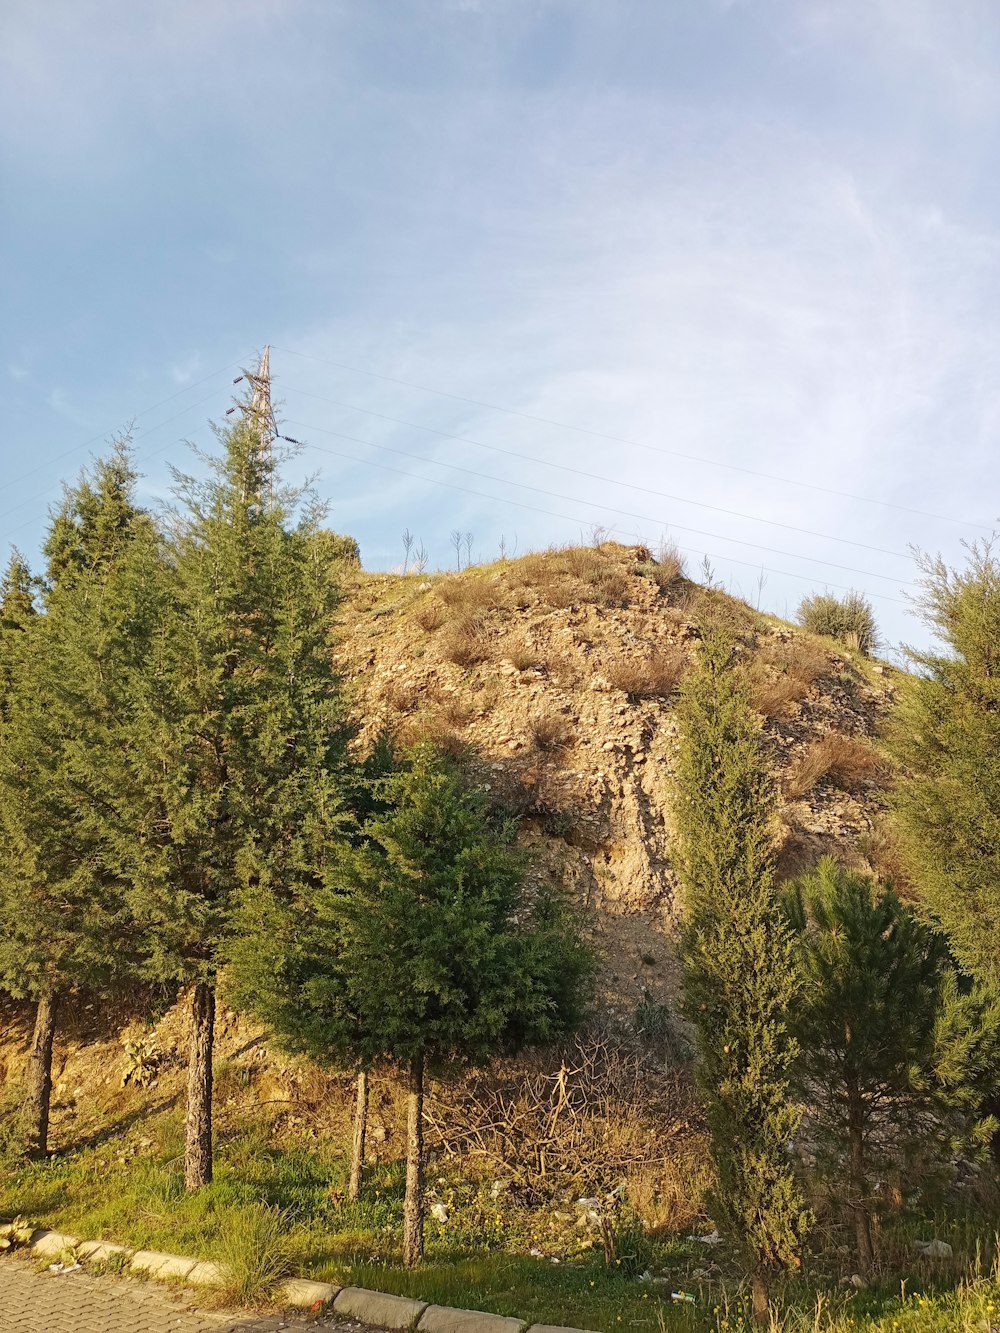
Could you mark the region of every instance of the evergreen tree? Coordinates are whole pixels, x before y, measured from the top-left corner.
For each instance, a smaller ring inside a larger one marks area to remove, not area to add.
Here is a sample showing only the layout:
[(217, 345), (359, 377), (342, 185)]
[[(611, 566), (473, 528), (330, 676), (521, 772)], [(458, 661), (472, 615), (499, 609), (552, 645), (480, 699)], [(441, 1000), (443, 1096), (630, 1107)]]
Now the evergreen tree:
[(704, 642), (700, 669), (688, 675), (681, 689), (678, 710), (680, 737), (675, 814), (679, 846), (678, 869), (685, 897), (682, 953), (686, 1012), (696, 1028), (700, 1080), (706, 1101), (711, 1151), (717, 1177), (713, 1213), (743, 1255), (751, 1278), (755, 1320), (767, 1323), (770, 1279), (795, 1263), (810, 1220), (788, 1154), (800, 1118), (788, 1085), (796, 1048), (786, 1017), (800, 990), (791, 938), (774, 886), (774, 795), (747, 683), (735, 665), (732, 643), (717, 635)]
[[(822, 1145), (832, 1158), (831, 1175), (846, 1178), (849, 1206), (853, 1214), (861, 1273), (871, 1275), (875, 1259), (872, 1241), (870, 1170), (891, 1164), (907, 1138), (932, 1134), (941, 1091), (935, 1077), (940, 1055), (939, 1028), (948, 958), (942, 938), (916, 918), (890, 888), (826, 859), (790, 887), (787, 900), (789, 919), (796, 934), (803, 984), (793, 1026), (799, 1044), (798, 1071), (804, 1094), (814, 1108)], [(952, 1070), (953, 1085), (962, 1085), (961, 1071)]]
[(910, 871), (923, 904), (943, 929), (959, 964), (1000, 996), (1000, 564), (989, 544), (971, 544), (967, 568), (954, 572), (939, 559), (922, 558), (923, 580), (921, 612), (945, 651), (909, 652), (918, 674), (908, 685), (889, 732), (889, 742), (902, 771), (894, 795), (896, 821)]
[(212, 1178), (212, 1066), (216, 981), (220, 947), (232, 929), (234, 907), (240, 894), (301, 891), (317, 877), (342, 820), (341, 780), (344, 734), (329, 639), (336, 594), (312, 538), (318, 515), (308, 510), (293, 527), (291, 514), (298, 497), (276, 485), (272, 455), (261, 446), (254, 414), (250, 410), (218, 434), (225, 453), (211, 460), (206, 481), (178, 476), (179, 501), (168, 549), (172, 572), (171, 589), (142, 711), (142, 764), (136, 774), (134, 821), (143, 851), (132, 866), (129, 902), (146, 944), (145, 971), (154, 978), (193, 985), (185, 1166), (187, 1188), (197, 1188)]
[(255, 918), (235, 941), (233, 967), (240, 993), (292, 1048), (306, 1052), (324, 1064), (352, 1063), (364, 1070), (386, 1062), (402, 1062), (409, 1074), (407, 1167), (403, 1259), (412, 1266), (423, 1251), (423, 1175), (422, 1114), (425, 1072), (454, 1059), (476, 1061), (558, 1038), (576, 1022), (589, 968), (588, 956), (572, 934), (556, 901), (542, 891), (530, 898), (525, 883), (526, 861), (514, 844), (514, 826), (495, 822), (480, 791), (468, 785), (453, 762), (422, 746), (399, 771), (378, 784), (381, 809), (366, 822), (361, 840), (341, 847), (330, 861), (326, 883), (305, 897), (254, 899)]
[[(53, 549), (53, 533), (68, 546), (76, 533), (73, 561), (50, 561), (41, 614), (35, 614), (31, 578), (16, 558), (5, 582), (0, 635), (5, 692), (0, 718), (0, 983), (13, 995), (34, 1001), (37, 1010), (28, 1071), (30, 1104), (29, 1152), (40, 1156), (47, 1151), (52, 1049), (59, 1003), (74, 987), (105, 984), (126, 963), (130, 926), (119, 879), (106, 856), (108, 834), (113, 832), (113, 787), (129, 739), (136, 675), (141, 672), (150, 605), (149, 584), (155, 580), (156, 550), (152, 526), (133, 502), (134, 476), (124, 443), (75, 489), (68, 490), (53, 520), (46, 552)], [(113, 540), (106, 520), (115, 514)], [(87, 527), (78, 520), (85, 509)]]

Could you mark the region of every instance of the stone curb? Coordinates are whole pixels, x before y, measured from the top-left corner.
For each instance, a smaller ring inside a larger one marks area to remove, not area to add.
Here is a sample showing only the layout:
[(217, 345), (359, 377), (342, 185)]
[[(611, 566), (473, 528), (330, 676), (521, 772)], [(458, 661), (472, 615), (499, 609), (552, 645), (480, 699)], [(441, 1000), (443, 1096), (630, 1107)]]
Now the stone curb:
[[(332, 1305), (333, 1312), (392, 1330), (414, 1330), (418, 1333), (528, 1333), (563, 1333), (589, 1333), (572, 1327), (529, 1324), (524, 1321), (483, 1312), (433, 1305), (411, 1298), (354, 1287), (340, 1288), (332, 1284), (294, 1277), (283, 1284), (279, 1296), (289, 1306), (309, 1308)], [(34, 1232), (27, 1247), (36, 1258), (55, 1259), (69, 1251), (82, 1261), (106, 1262), (121, 1255), (132, 1272), (157, 1279), (176, 1278), (194, 1285), (221, 1285), (225, 1276), (221, 1264), (153, 1251), (132, 1251), (124, 1246), (102, 1241), (83, 1241), (67, 1234), (44, 1230)]]

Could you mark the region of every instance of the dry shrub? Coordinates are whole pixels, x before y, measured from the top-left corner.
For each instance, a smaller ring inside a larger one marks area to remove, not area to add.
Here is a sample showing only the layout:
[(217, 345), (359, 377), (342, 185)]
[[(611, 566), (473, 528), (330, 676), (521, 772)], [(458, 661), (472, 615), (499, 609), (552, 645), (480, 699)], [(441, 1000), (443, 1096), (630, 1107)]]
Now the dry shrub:
[(603, 673), (613, 688), (624, 692), (633, 700), (641, 698), (668, 697), (678, 686), (689, 665), (688, 655), (681, 646), (672, 645), (655, 651), (646, 658), (637, 658), (622, 653), (603, 666)]
[(577, 1192), (602, 1196), (626, 1179), (629, 1199), (650, 1225), (672, 1232), (690, 1227), (702, 1206), (705, 1152), (693, 1090), (681, 1070), (664, 1073), (662, 1060), (638, 1050), (617, 1033), (593, 1032), (579, 1036), (571, 1046), (539, 1054), (518, 1067), (501, 1060), (457, 1083), (437, 1083), (427, 1109), (429, 1146), (456, 1158), (474, 1155), (502, 1176), (512, 1177), (527, 1198), (544, 1199), (560, 1187)]
[(478, 576), (453, 577), (439, 585), (436, 591), (437, 596), (445, 606), (461, 612), (487, 611), (495, 609), (505, 604), (507, 600), (503, 586), (497, 579)]
[(876, 778), (881, 767), (879, 759), (869, 743), (860, 738), (837, 732), (831, 732), (808, 745), (805, 751), (794, 760), (786, 774), (783, 785), (787, 796), (793, 799), (806, 795), (821, 779), (827, 778), (837, 786), (848, 791)]
[(446, 618), (445, 608), (439, 599), (431, 597), (416, 607), (411, 611), (411, 617), (420, 628), (427, 632), (431, 632), (438, 629), (444, 622)]
[(568, 745), (573, 737), (575, 728), (570, 718), (553, 708), (543, 708), (536, 711), (530, 718), (528, 723), (530, 735), (537, 748), (546, 751), (554, 751)]
[(505, 639), (501, 649), (502, 656), (518, 670), (543, 669), (546, 665), (546, 654), (522, 633), (515, 633)]
[(405, 714), (413, 711), (419, 702), (423, 691), (419, 683), (413, 679), (401, 677), (392, 677), (381, 690), (381, 698), (392, 711)]
[(790, 706), (807, 696), (817, 679), (829, 671), (831, 665), (829, 656), (823, 649), (807, 640), (798, 638), (786, 641), (763, 641), (749, 673), (755, 708), (767, 717), (776, 718), (786, 715)]
[(494, 636), (486, 614), (481, 611), (473, 611), (462, 614), (446, 626), (440, 637), (440, 650), (443, 658), (459, 666), (468, 667), (489, 659), (494, 652)]
[(468, 700), (455, 693), (442, 693), (439, 697), (436, 713), (448, 726), (459, 728), (466, 726), (476, 715), (476, 710)]
[(443, 753), (455, 759), (464, 761), (468, 753), (468, 748), (464, 740), (442, 714), (436, 710), (419, 714), (405, 722), (396, 734), (403, 745), (413, 745), (423, 743), (430, 743)]
[(654, 583), (662, 594), (667, 595), (677, 592), (686, 579), (686, 567), (684, 559), (676, 545), (670, 542), (662, 542), (655, 558), (650, 557), (638, 563), (636, 572)]
[(542, 602), (560, 609), (584, 601), (606, 606), (626, 606), (630, 604), (634, 591), (634, 579), (628, 568), (612, 554), (589, 547), (578, 546), (525, 556), (512, 571), (512, 575), (521, 585), (533, 588)]

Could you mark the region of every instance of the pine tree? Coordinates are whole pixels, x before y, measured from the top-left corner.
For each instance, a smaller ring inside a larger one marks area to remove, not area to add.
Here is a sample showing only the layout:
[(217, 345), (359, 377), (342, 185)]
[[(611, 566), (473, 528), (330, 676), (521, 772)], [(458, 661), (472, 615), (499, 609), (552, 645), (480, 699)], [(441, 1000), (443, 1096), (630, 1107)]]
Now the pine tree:
[(681, 689), (678, 710), (680, 737), (675, 816), (679, 845), (678, 870), (684, 892), (683, 960), (685, 1009), (696, 1030), (700, 1081), (706, 1101), (711, 1150), (717, 1178), (713, 1213), (743, 1255), (751, 1279), (755, 1320), (767, 1323), (770, 1280), (783, 1269), (796, 1264), (809, 1221), (788, 1153), (800, 1119), (788, 1082), (797, 1046), (788, 1029), (788, 1011), (800, 991), (791, 939), (774, 885), (774, 794), (747, 685), (735, 664), (733, 645), (722, 636), (705, 639), (699, 671), (691, 672)]
[(945, 651), (909, 652), (918, 674), (907, 685), (889, 733), (889, 742), (902, 771), (894, 795), (896, 821), (909, 869), (922, 902), (947, 935), (953, 953), (963, 968), (1000, 995), (1000, 563), (989, 544), (970, 545), (968, 566), (955, 572), (938, 559), (922, 558), (923, 584), (920, 611)]
[(123, 969), (129, 954), (130, 925), (119, 880), (106, 855), (114, 777), (128, 743), (132, 686), (142, 665), (149, 600), (145, 591), (157, 559), (151, 524), (133, 502), (134, 475), (123, 443), (74, 489), (68, 489), (53, 519), (46, 550), (74, 548), (74, 560), (50, 559), (41, 615), (35, 613), (32, 579), (16, 557), (5, 581), (0, 639), (5, 691), (0, 717), (0, 983), (13, 995), (36, 1002), (36, 1018), (29, 1061), (30, 1153), (41, 1156), (47, 1151), (52, 1049), (59, 1005), (75, 987), (104, 985)]
[(556, 901), (541, 891), (532, 899), (525, 886), (526, 861), (514, 844), (514, 827), (495, 821), (481, 792), (467, 783), (453, 762), (423, 746), (396, 773), (380, 782), (379, 811), (366, 822), (361, 840), (343, 845), (330, 862), (325, 886), (302, 898), (255, 900), (256, 918), (235, 942), (233, 969), (241, 994), (289, 1045), (327, 1064), (353, 1063), (363, 1071), (387, 1062), (400, 1062), (408, 1071), (409, 1089), (404, 1261), (412, 1266), (423, 1251), (423, 1168), (422, 1124), (425, 1074), (453, 1059), (476, 1061), (558, 1038), (576, 1023), (589, 969), (588, 955), (574, 938)]
[[(789, 890), (787, 903), (804, 983), (792, 1026), (799, 1043), (798, 1071), (804, 1094), (812, 1106), (833, 1179), (846, 1178), (862, 1274), (871, 1275), (875, 1260), (872, 1238), (870, 1172), (891, 1164), (907, 1137), (931, 1135), (942, 1094), (935, 1077), (940, 1056), (939, 1025), (948, 966), (944, 941), (902, 904), (891, 888), (824, 858), (813, 871), (799, 878)], [(961, 1085), (959, 1070), (953, 1070), (953, 1084)]]
[(293, 527), (291, 512), (299, 497), (277, 486), (271, 453), (263, 451), (251, 411), (219, 433), (224, 454), (212, 460), (206, 481), (178, 476), (179, 505), (168, 546), (173, 578), (141, 716), (143, 764), (134, 784), (139, 797), (133, 814), (143, 851), (132, 870), (129, 904), (146, 942), (145, 970), (153, 978), (193, 985), (185, 1164), (186, 1186), (195, 1189), (212, 1179), (212, 1067), (216, 982), (220, 948), (232, 929), (234, 908), (241, 894), (293, 891), (315, 880), (342, 819), (341, 781), (344, 732), (329, 639), (336, 594), (312, 538), (317, 515), (308, 509)]

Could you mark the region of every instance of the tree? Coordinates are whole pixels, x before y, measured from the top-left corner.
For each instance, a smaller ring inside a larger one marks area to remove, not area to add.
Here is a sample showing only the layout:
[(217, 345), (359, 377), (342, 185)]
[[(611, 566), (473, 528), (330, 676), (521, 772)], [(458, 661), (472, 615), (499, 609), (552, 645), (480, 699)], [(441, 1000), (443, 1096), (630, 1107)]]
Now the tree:
[(770, 1279), (784, 1268), (796, 1264), (809, 1221), (788, 1153), (800, 1118), (788, 1084), (797, 1047), (788, 1027), (788, 1011), (800, 991), (792, 940), (774, 886), (774, 790), (760, 742), (759, 727), (746, 680), (736, 666), (733, 643), (718, 634), (704, 640), (700, 669), (689, 674), (681, 688), (678, 709), (680, 742), (674, 814), (679, 846), (678, 871), (685, 894), (682, 951), (685, 1009), (696, 1030), (700, 1081), (706, 1101), (711, 1153), (717, 1176), (713, 1213), (743, 1255), (751, 1280), (755, 1321), (767, 1323)]
[(0, 641), (5, 690), (0, 716), (0, 983), (13, 995), (34, 1001), (36, 1014), (29, 1061), (29, 1153), (44, 1157), (47, 1148), (53, 1041), (60, 1002), (73, 987), (103, 985), (123, 970), (129, 957), (130, 922), (107, 847), (115, 838), (114, 791), (128, 745), (137, 676), (143, 668), (157, 558), (153, 526), (133, 502), (134, 476), (124, 442), (65, 496), (53, 519), (45, 549), (48, 563), (41, 615), (35, 612), (30, 574), (16, 556), (5, 578)]
[(902, 903), (890, 887), (824, 859), (788, 889), (787, 909), (796, 940), (803, 985), (792, 1026), (799, 1043), (798, 1072), (804, 1094), (812, 1105), (824, 1147), (834, 1160), (833, 1172), (846, 1171), (849, 1207), (853, 1214), (861, 1273), (868, 1277), (874, 1269), (870, 1167), (892, 1162), (906, 1136), (932, 1134), (940, 1090), (934, 1079), (939, 1059), (939, 1024), (948, 965), (944, 940)]
[(921, 557), (923, 590), (919, 603), (922, 616), (945, 651), (909, 651), (918, 674), (908, 685), (889, 731), (889, 743), (902, 771), (893, 798), (896, 825), (908, 866), (923, 905), (944, 930), (958, 963), (1000, 996), (1000, 564), (989, 542), (970, 544), (968, 565), (962, 572), (949, 569), (940, 558)]
[(336, 598), (323, 545), (314, 539), (320, 514), (307, 507), (293, 527), (292, 514), (302, 497), (277, 485), (272, 451), (261, 446), (259, 424), (248, 402), (241, 418), (218, 433), (224, 454), (208, 461), (205, 481), (177, 475), (178, 504), (167, 548), (173, 576), (139, 722), (143, 733), (140, 763), (135, 774), (133, 820), (140, 850), (130, 869), (129, 906), (146, 942), (145, 970), (152, 978), (193, 985), (184, 1179), (191, 1190), (212, 1178), (212, 1078), (216, 977), (221, 947), (232, 929), (235, 906), (240, 893), (291, 891), (316, 879), (344, 815), (340, 784), (345, 737), (329, 636)]
[(309, 1053), (323, 1064), (351, 1063), (363, 1070), (392, 1061), (407, 1068), (409, 1087), (403, 1259), (412, 1266), (423, 1252), (423, 1102), (426, 1071), (442, 1069), (449, 1060), (475, 1061), (560, 1037), (577, 1021), (589, 971), (589, 957), (571, 932), (558, 902), (542, 889), (528, 893), (525, 856), (514, 845), (515, 827), (495, 820), (481, 791), (468, 783), (453, 762), (426, 746), (416, 749), (398, 771), (378, 782), (380, 810), (365, 822), (362, 839), (334, 850), (324, 885), (306, 897), (253, 899), (254, 919), (234, 943), (233, 970), (241, 994), (292, 1048)]

